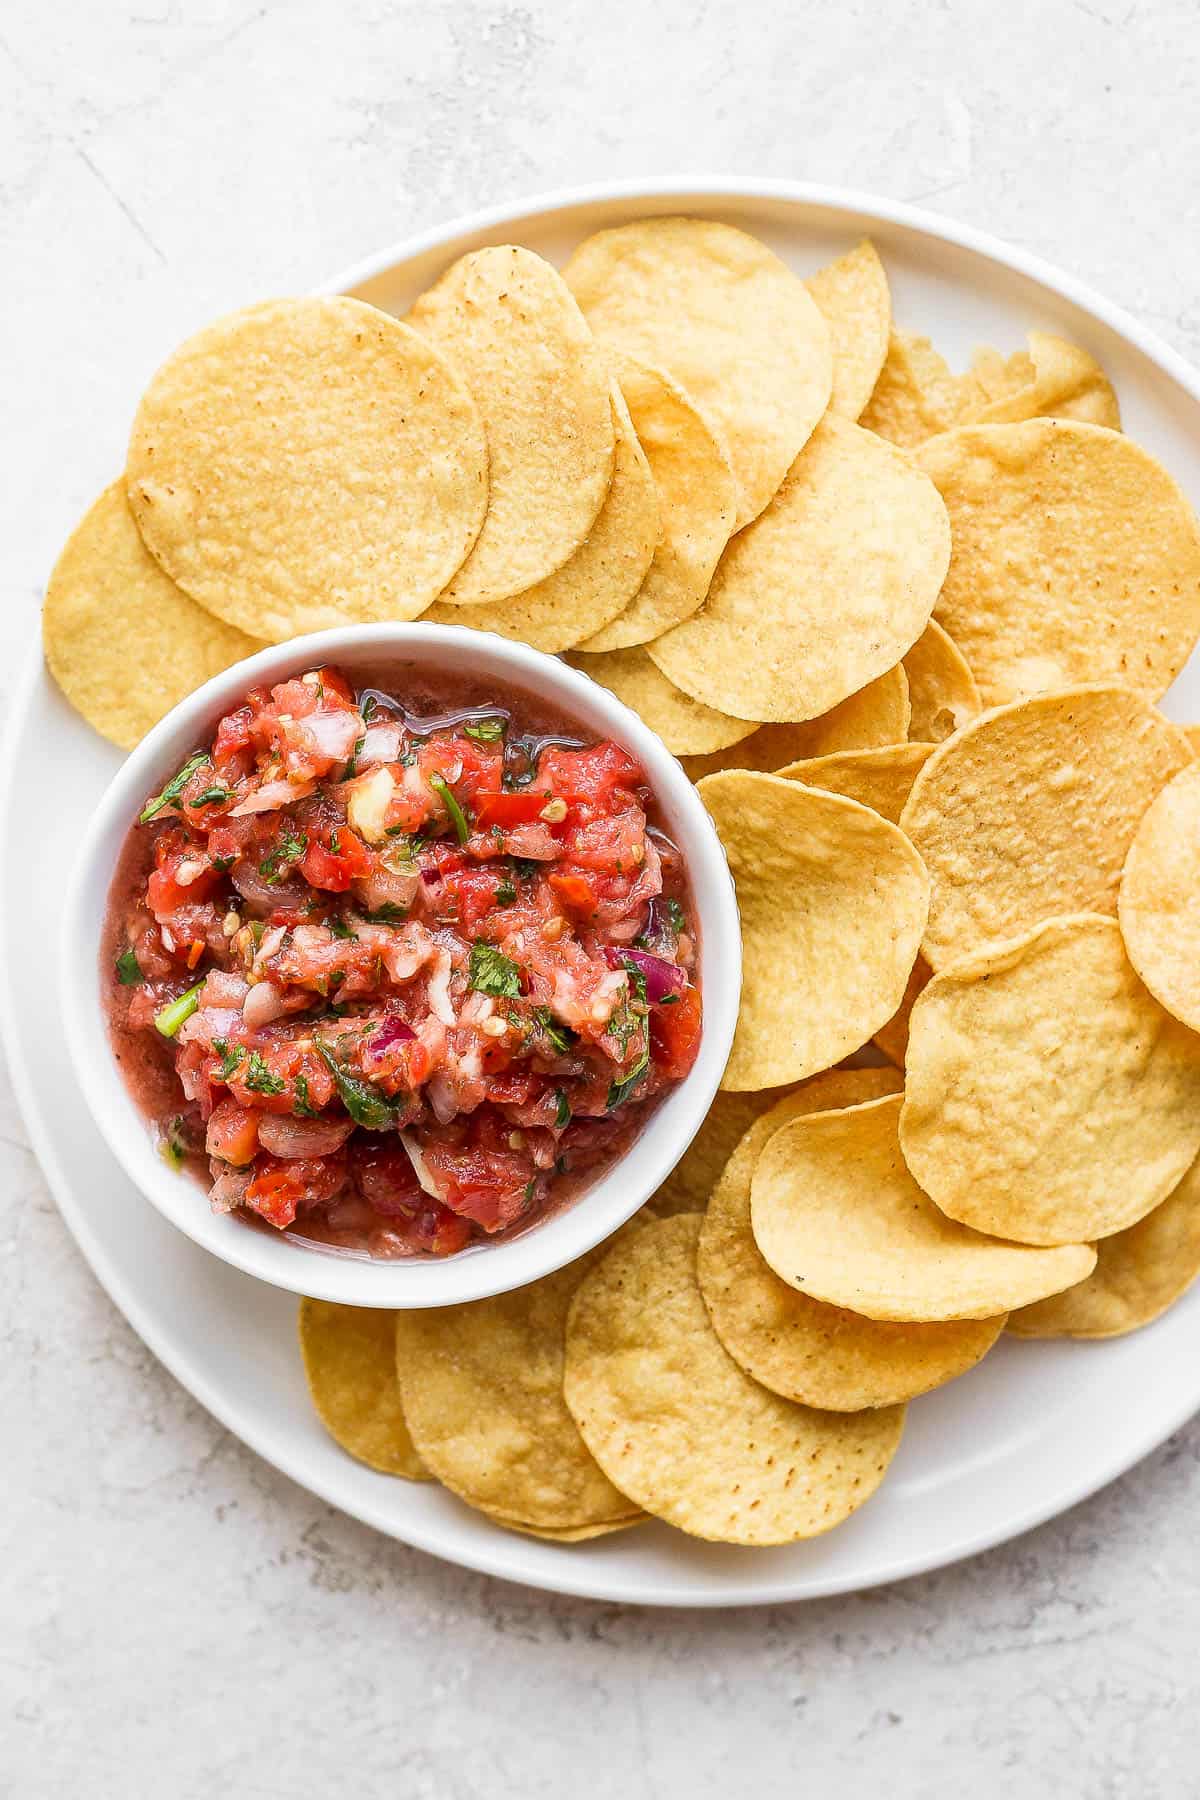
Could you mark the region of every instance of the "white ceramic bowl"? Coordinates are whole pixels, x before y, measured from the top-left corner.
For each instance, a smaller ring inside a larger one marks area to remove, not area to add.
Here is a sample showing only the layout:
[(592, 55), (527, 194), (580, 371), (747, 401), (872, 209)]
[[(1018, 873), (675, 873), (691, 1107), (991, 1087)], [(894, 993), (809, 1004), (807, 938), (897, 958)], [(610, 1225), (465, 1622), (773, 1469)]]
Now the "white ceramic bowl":
[[(611, 1234), (651, 1195), (683, 1154), (708, 1110), (731, 1046), (740, 995), (741, 943), (734, 889), (723, 850), (701, 801), (677, 761), (649, 728), (609, 692), (555, 658), (501, 638), (461, 627), (417, 623), (338, 628), (267, 649), (213, 679), (175, 708), (126, 759), (99, 803), (80, 849), (66, 903), (61, 1002), (67, 1040), (86, 1103), (128, 1176), (170, 1222), (215, 1256), (280, 1288), (355, 1305), (408, 1308), (468, 1301), (523, 1285), (572, 1261)], [(699, 919), (704, 1022), (700, 1052), (690, 1075), (662, 1100), (631, 1149), (568, 1208), (514, 1238), (480, 1244), (445, 1259), (373, 1261), (297, 1242), (285, 1233), (271, 1234), (233, 1215), (214, 1215), (198, 1182), (164, 1163), (116, 1065), (109, 1041), (100, 983), (99, 944), (109, 885), (121, 845), (145, 800), (212, 732), (223, 713), (256, 683), (273, 683), (325, 662), (363, 675), (400, 659), (435, 670), (449, 669), (496, 680), (501, 700), (510, 687), (546, 699), (594, 734), (615, 738), (639, 760), (658, 799), (666, 829), (685, 856)]]

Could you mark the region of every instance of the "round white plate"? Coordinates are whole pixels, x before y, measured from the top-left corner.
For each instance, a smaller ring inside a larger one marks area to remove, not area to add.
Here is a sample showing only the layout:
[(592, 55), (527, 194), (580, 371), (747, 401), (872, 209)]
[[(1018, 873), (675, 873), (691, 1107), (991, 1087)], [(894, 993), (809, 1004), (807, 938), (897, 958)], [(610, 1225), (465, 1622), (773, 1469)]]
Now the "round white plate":
[[(656, 1524), (580, 1546), (550, 1545), (496, 1530), (440, 1489), (386, 1478), (351, 1461), (326, 1437), (309, 1407), (295, 1339), (294, 1301), (219, 1263), (170, 1226), (128, 1183), (87, 1117), (67, 1071), (46, 957), (57, 940), (64, 875), (93, 804), (120, 758), (67, 708), (35, 653), (14, 698), (0, 777), (0, 841), (10, 849), (0, 873), (1, 1003), (8, 1062), (34, 1145), (66, 1221), (105, 1288), (141, 1336), (189, 1391), (253, 1449), (322, 1498), (387, 1534), (456, 1562), (535, 1586), (620, 1602), (707, 1606), (782, 1601), (858, 1589), (945, 1564), (1027, 1530), (1096, 1490), (1160, 1443), (1200, 1405), (1200, 1290), (1143, 1333), (1103, 1345), (1002, 1342), (974, 1373), (912, 1405), (901, 1450), (880, 1492), (842, 1529), (805, 1545), (758, 1551), (703, 1545)], [(958, 367), (980, 341), (1017, 349), (1031, 325), (1064, 332), (1094, 351), (1116, 383), (1128, 432), (1160, 457), (1200, 502), (1200, 380), (1177, 356), (1117, 310), (1041, 263), (927, 214), (858, 196), (785, 184), (704, 181), (577, 192), (459, 222), (378, 256), (333, 284), (398, 313), (455, 255), (484, 243), (518, 241), (559, 260), (584, 233), (631, 216), (684, 210), (722, 218), (758, 233), (803, 274), (870, 232), (889, 270), (898, 322), (929, 335)], [(1195, 658), (1165, 704), (1176, 718), (1200, 718), (1200, 669)]]

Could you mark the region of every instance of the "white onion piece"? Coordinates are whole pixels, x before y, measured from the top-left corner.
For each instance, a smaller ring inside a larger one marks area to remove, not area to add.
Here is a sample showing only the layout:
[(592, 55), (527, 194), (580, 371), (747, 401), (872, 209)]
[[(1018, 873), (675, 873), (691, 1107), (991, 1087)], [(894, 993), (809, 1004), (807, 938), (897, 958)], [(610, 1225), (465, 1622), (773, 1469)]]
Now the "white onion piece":
[(360, 715), (341, 709), (326, 711), (317, 711), (298, 721), (301, 729), (309, 734), (323, 755), (335, 761), (347, 760), (361, 731), (362, 725)]
[(442, 1191), (429, 1170), (422, 1153), (411, 1134), (401, 1131), (399, 1136), (409, 1158), (422, 1190), (435, 1199), (443, 1200)]
[(264, 784), (230, 811), (229, 817), (240, 817), (279, 809), (312, 794), (317, 784), (313, 781), (294, 783), (284, 780), (274, 780)]
[(372, 723), (367, 727), (362, 748), (358, 754), (357, 767), (362, 768), (375, 763), (390, 763), (399, 759), (403, 736), (402, 726), (397, 721), (381, 721)]
[(449, 954), (443, 950), (439, 954), (429, 979), (428, 996), (430, 1007), (435, 1016), (445, 1025), (453, 1026), (458, 1022), (450, 1001), (449, 988), (451, 965)]
[(271, 981), (263, 981), (250, 988), (242, 1007), (242, 1019), (248, 1028), (256, 1030), (278, 1019), (285, 1011), (283, 995)]

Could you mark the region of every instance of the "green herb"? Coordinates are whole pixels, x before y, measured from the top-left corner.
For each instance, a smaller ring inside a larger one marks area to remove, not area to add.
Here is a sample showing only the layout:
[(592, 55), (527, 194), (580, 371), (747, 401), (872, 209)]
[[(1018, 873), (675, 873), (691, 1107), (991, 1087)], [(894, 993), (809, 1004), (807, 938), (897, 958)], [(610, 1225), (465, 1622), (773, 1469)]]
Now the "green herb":
[(514, 864), (517, 875), (520, 880), (527, 882), (535, 878), (539, 872), (541, 865), (535, 859), (514, 858)]
[(524, 1190), (524, 1197), (527, 1204), (531, 1203), (535, 1195), (537, 1184), (537, 1178), (533, 1177), (527, 1183)]
[(188, 1153), (189, 1146), (185, 1123), (182, 1115), (175, 1115), (167, 1124), (159, 1143), (159, 1150), (163, 1160), (176, 1169), (181, 1167)]
[(119, 983), (124, 986), (139, 985), (143, 978), (141, 969), (135, 954), (128, 946), (116, 959), (115, 966)]
[(220, 805), (232, 798), (232, 790), (220, 784), (214, 784), (188, 803), (195, 809), (211, 805)]
[(199, 751), (192, 756), (166, 785), (161, 793), (151, 799), (139, 816), (139, 823), (146, 823), (153, 819), (160, 811), (175, 804), (193, 773), (201, 766), (211, 760), (208, 751)]
[(460, 845), (466, 845), (470, 835), (470, 827), (466, 814), (443, 776), (439, 773), (433, 771), (428, 777), (429, 786), (440, 796), (449, 815)]
[(686, 917), (683, 909), (678, 899), (670, 898), (665, 904), (665, 908), (669, 922), (677, 935), (684, 931), (686, 927)]
[(565, 1155), (560, 1155), (555, 1159), (554, 1172), (559, 1175), (567, 1172), (569, 1166), (569, 1158)]
[(246, 1072), (243, 1078), (246, 1089), (269, 1096), (281, 1094), (285, 1090), (286, 1084), (282, 1078), (273, 1074), (258, 1050), (250, 1050)]
[(185, 1022), (197, 1010), (200, 992), (206, 983), (203, 978), (175, 1000), (166, 1004), (156, 1013), (154, 1021), (156, 1028), (163, 1037), (174, 1038)]
[(476, 741), (490, 743), (499, 741), (505, 734), (507, 727), (507, 721), (499, 716), (467, 721), (464, 725), (465, 734)]
[(565, 1090), (560, 1088), (555, 1091), (556, 1105), (556, 1111), (555, 1122), (558, 1127), (564, 1127), (569, 1124), (572, 1116), (570, 1105)]
[(365, 745), (365, 733), (356, 739), (346, 766), (345, 775), (347, 779), (355, 775), (357, 768), (358, 759)]
[(647, 990), (646, 977), (640, 968), (627, 957), (622, 957), (621, 966), (627, 974), (630, 988), (636, 1000), (644, 1006), (647, 1002)]
[(627, 1076), (613, 1082), (610, 1087), (606, 1103), (608, 1111), (612, 1111), (625, 1101), (644, 1076), (649, 1066), (649, 1047), (648, 1040), (644, 1043), (638, 1062)]
[(264, 876), (270, 885), (275, 885), (284, 878), (290, 867), (301, 860), (307, 852), (308, 840), (304, 834), (296, 834), (286, 828), (284, 834), (264, 860), (259, 865), (259, 873)]
[(496, 888), (495, 897), (496, 904), (502, 907), (507, 907), (516, 903), (517, 895), (516, 889), (511, 880), (503, 878)]
[(318, 1051), (334, 1078), (342, 1102), (348, 1114), (355, 1123), (367, 1129), (384, 1130), (395, 1123), (396, 1108), (368, 1083), (343, 1069), (326, 1045), (317, 1045)]
[(403, 922), (408, 917), (408, 909), (392, 902), (385, 902), (382, 906), (370, 911), (363, 910), (362, 915), (365, 920), (372, 923), (395, 924)]
[(472, 989), (494, 997), (517, 998), (521, 995), (520, 973), (517, 965), (491, 945), (477, 942), (471, 945), (469, 984)]
[(658, 1004), (662, 1007), (678, 1004), (681, 996), (677, 993), (671, 993), (664, 996)]
[(363, 702), (360, 709), (362, 718), (365, 723), (369, 724), (378, 708), (378, 703), (373, 695), (368, 695)]
[(297, 1116), (304, 1117), (319, 1117), (318, 1110), (311, 1103), (309, 1089), (306, 1077), (302, 1074), (296, 1076), (293, 1083), (295, 1098), (295, 1105), (294, 1109)]
[(347, 922), (339, 916), (333, 914), (325, 922), (332, 935), (337, 939), (357, 940), (357, 935)]
[(216, 872), (224, 873), (231, 869), (235, 860), (233, 855), (226, 856), (217, 856), (212, 859), (212, 866)]
[(341, 855), (340, 834), (340, 830), (336, 829), (330, 834), (329, 845), (330, 853), (335, 856)]
[(536, 1021), (555, 1049), (561, 1054), (569, 1053), (577, 1035), (568, 1027), (556, 1021), (546, 1007), (539, 1007), (534, 1016)]
[(230, 1045), (226, 1039), (218, 1038), (213, 1041), (214, 1049), (222, 1059), (220, 1073), (221, 1079), (227, 1082), (240, 1065), (245, 1055), (244, 1047), (236, 1044)]

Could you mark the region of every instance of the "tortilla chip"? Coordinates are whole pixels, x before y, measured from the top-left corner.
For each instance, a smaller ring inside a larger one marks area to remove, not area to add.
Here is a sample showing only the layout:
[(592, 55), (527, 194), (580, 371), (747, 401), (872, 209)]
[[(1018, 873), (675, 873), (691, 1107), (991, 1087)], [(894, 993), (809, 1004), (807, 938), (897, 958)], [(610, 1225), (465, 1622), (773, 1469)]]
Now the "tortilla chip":
[(830, 416), (821, 424), (766, 512), (731, 542), (718, 567), (703, 610), (650, 645), (650, 655), (669, 678), (706, 704), (740, 717), (784, 723), (816, 718), (894, 666), (925, 629), (950, 556), (946, 515), (936, 491), (906, 455), (850, 423)]
[(861, 425), (901, 447), (910, 449), (957, 423), (960, 403), (959, 381), (927, 338), (893, 329), (890, 334), (887, 357), (868, 404), (860, 416)]
[(407, 326), (356, 299), (315, 297), (273, 301), (227, 316), (194, 335), (158, 370), (142, 398), (132, 429), (126, 474), (129, 502), (146, 546), (171, 577), (208, 611), (254, 637), (275, 642), (324, 627), (413, 618), (422, 612), (472, 550), (488, 503), (487, 451), (479, 412), (453, 366)]
[(1135, 1225), (1098, 1242), (1096, 1268), (1088, 1279), (1056, 1296), (1020, 1310), (1010, 1317), (1009, 1330), (1018, 1337), (1106, 1338), (1131, 1332), (1155, 1320), (1189, 1288), (1200, 1271), (1200, 1165), (1194, 1164), (1170, 1196)]
[(301, 1348), (313, 1406), (331, 1436), (347, 1453), (376, 1470), (415, 1481), (430, 1479), (430, 1472), (416, 1451), (408, 1429), (396, 1377), (394, 1343), (394, 1315), (386, 1310), (342, 1305), (304, 1297), (299, 1304), (298, 1323)]
[(908, 735), (918, 742), (939, 743), (966, 724), (982, 710), (982, 703), (977, 684), (965, 660), (950, 637), (932, 618), (921, 637), (904, 656), (903, 665), (908, 681), (911, 712)]
[(1200, 757), (1200, 725), (1194, 724), (1188, 724), (1180, 727), (1191, 748), (1194, 757)]
[(918, 956), (909, 975), (902, 1001), (896, 1012), (887, 1024), (873, 1034), (873, 1041), (898, 1069), (905, 1069), (911, 1015), (916, 999), (932, 978), (932, 971), (922, 956)]
[(695, 1265), (700, 1218), (685, 1215), (648, 1224), (618, 1243), (581, 1286), (568, 1322), (565, 1380), (566, 1399), (595, 1458), (644, 1509), (698, 1538), (749, 1545), (781, 1544), (818, 1535), (845, 1520), (877, 1488), (900, 1441), (904, 1408), (837, 1414), (795, 1405), (752, 1381), (725, 1351), (712, 1328), (698, 1285)]
[(1187, 661), (1200, 630), (1200, 530), (1189, 503), (1171, 476), (1145, 451), (1120, 434), (1088, 424), (1038, 418), (1021, 424), (965, 426), (928, 442), (915, 457), (936, 484), (950, 512), (954, 549), (936, 612), (974, 672), (985, 706), (1083, 682), (1120, 681), (1156, 700)]
[(413, 1438), (426, 1464), (447, 1487), (478, 1509), (542, 1528), (572, 1528), (628, 1518), (637, 1508), (610, 1483), (593, 1460), (562, 1400), (564, 1328), (570, 1301), (593, 1258), (586, 1258), (522, 1289), (468, 1304), (404, 1312), (396, 1316), (396, 1355), (400, 1389)]
[(1129, 964), (1115, 919), (1083, 914), (1046, 921), (1024, 936), (935, 975), (912, 1009), (901, 1132), (904, 1155), (915, 1179), (948, 1216), (982, 1231), (1032, 1244), (1061, 1244), (1107, 1236), (1134, 1224), (1170, 1193), (1200, 1151), (1200, 1039), (1159, 1007)]
[(923, 859), (931, 880), (931, 906), (923, 953), (934, 970), (999, 941), (1023, 934), (1048, 917), (1085, 911), (1115, 915), (1122, 866), (1145, 809), (1190, 758), (1183, 735), (1147, 701), (1127, 688), (1097, 685), (1041, 695), (994, 710), (970, 724), (932, 754), (914, 784), (900, 823)]
[(892, 823), (897, 824), (916, 777), (935, 746), (930, 743), (899, 743), (876, 749), (843, 751), (793, 763), (777, 771), (781, 778), (793, 780), (805, 786), (839, 794), (870, 808)]
[(691, 401), (665, 373), (627, 359), (618, 359), (619, 380), (656, 485), (662, 524), (661, 535), (641, 587), (619, 615), (581, 646), (590, 653), (645, 644), (695, 612), (704, 601), (716, 566), (734, 525), (738, 493), (736, 481), (724, 451)]
[(728, 1352), (755, 1380), (794, 1401), (840, 1412), (903, 1402), (944, 1383), (971, 1368), (995, 1342), (1006, 1320), (1003, 1314), (988, 1320), (915, 1325), (876, 1321), (815, 1300), (779, 1279), (760, 1254), (751, 1229), (751, 1181), (756, 1162), (775, 1132), (798, 1116), (863, 1104), (903, 1086), (896, 1070), (832, 1070), (777, 1104), (746, 1133), (730, 1159), (711, 1198), (702, 1228), (697, 1265), (700, 1284), (713, 1326)]
[(598, 338), (632, 357), (668, 371), (695, 403), (725, 448), (740, 488), (737, 528), (749, 523), (768, 505), (826, 408), (832, 385), (832, 358), (827, 324), (801, 280), (757, 239), (728, 225), (690, 218), (652, 218), (595, 233), (577, 248), (562, 273)]
[(695, 1137), (674, 1170), (642, 1209), (648, 1217), (668, 1217), (684, 1212), (703, 1212), (726, 1164), (740, 1140), (762, 1114), (780, 1103), (781, 1095), (790, 1090), (771, 1089), (755, 1092), (718, 1092)]
[(825, 318), (829, 328), (833, 358), (833, 386), (828, 410), (856, 421), (871, 398), (888, 352), (891, 317), (891, 300), (886, 274), (873, 244), (865, 238), (859, 245), (807, 279), (806, 286)]
[(576, 1544), (627, 1530), (645, 1522), (646, 1515), (640, 1512), (627, 1518), (582, 1526), (553, 1528), (535, 1526), (497, 1515), (489, 1515), (495, 1523), (510, 1531), (546, 1541), (567, 1544)]
[(487, 438), (489, 481), (487, 513), (473, 551), (439, 597), (455, 606), (495, 603), (525, 592), (557, 571), (583, 545), (606, 499), (613, 473), (615, 441), (608, 368), (558, 271), (531, 250), (508, 245), (484, 248), (461, 257), (412, 307), (407, 322), (455, 363), (480, 409)]
[(703, 756), (683, 757), (683, 765), (693, 782), (725, 768), (737, 767), (777, 773), (784, 765), (849, 750), (903, 743), (908, 733), (910, 711), (907, 680), (902, 665), (897, 665), (820, 717), (797, 724), (764, 724), (731, 747)]
[(493, 604), (452, 605), (438, 600), (426, 611), (425, 620), (486, 630), (551, 653), (569, 649), (618, 615), (640, 587), (659, 541), (660, 518), (656, 484), (619, 389), (613, 388), (613, 408), (616, 443), (612, 482), (600, 512), (583, 544), (560, 568), (528, 590)]
[(1095, 1249), (1082, 1243), (1040, 1248), (981, 1235), (944, 1216), (914, 1181), (902, 1155), (898, 1133), (903, 1097), (895, 1094), (845, 1111), (816, 1114), (794, 1121), (772, 1135), (753, 1166), (750, 1221), (760, 1254), (785, 1283), (812, 1299), (882, 1321), (925, 1323), (955, 1320), (988, 1320), (1082, 1280), (1095, 1265)]
[(1200, 1029), (1200, 765), (1192, 760), (1158, 793), (1138, 825), (1127, 854), (1119, 891), (1119, 920), (1127, 951), (1136, 971), (1155, 998), (1178, 1019), (1195, 1030)]
[(48, 666), (70, 704), (102, 735), (123, 749), (132, 749), (159, 719), (208, 679), (264, 646), (209, 614), (178, 587), (146, 550), (128, 505), (123, 480), (107, 487), (80, 521), (61, 552), (48, 584), (42, 618), (43, 643)]
[(743, 985), (738, 1027), (721, 1087), (737, 1091), (777, 1086), (826, 1069), (865, 1043), (897, 1010), (923, 933), (929, 882), (914, 849), (897, 828), (858, 803), (765, 774), (728, 770), (703, 780), (698, 790), (717, 826), (736, 885), (743, 930)]
[(566, 661), (610, 690), (660, 736), (668, 749), (679, 755), (710, 751), (735, 742), (755, 730), (752, 724), (728, 716), (693, 699), (691, 695), (678, 689), (658, 668), (641, 646), (596, 654), (574, 653)]
[(1120, 431), (1122, 421), (1116, 396), (1100, 365), (1081, 347), (1049, 333), (1032, 331), (1028, 334), (1029, 352), (1018, 352), (1006, 362), (993, 350), (977, 350), (971, 371), (962, 381), (962, 400), (958, 423), (1013, 423), (1039, 416), (1073, 419)]

